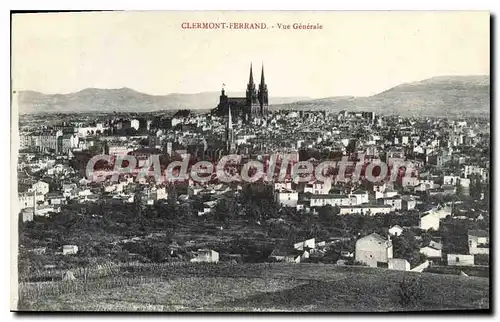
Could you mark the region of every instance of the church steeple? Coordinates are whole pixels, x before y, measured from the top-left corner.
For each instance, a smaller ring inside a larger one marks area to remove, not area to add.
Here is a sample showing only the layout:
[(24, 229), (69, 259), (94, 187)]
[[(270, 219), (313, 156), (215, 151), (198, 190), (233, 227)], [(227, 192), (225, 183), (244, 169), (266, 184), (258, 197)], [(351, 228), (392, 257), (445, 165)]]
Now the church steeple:
[(262, 63), (261, 80), (258, 90), (258, 97), (260, 108), (260, 115), (265, 118), (268, 114), (269, 109), (268, 102), (268, 91), (266, 83), (265, 85), (264, 68), (264, 67)]
[(246, 109), (245, 113), (246, 117), (245, 116), (246, 121), (249, 121), (254, 119), (258, 116), (259, 110), (259, 102), (257, 94), (256, 86), (253, 79), (252, 62), (250, 66), (250, 71), (249, 82), (247, 86), (246, 95), (246, 105), (245, 109)]
[(254, 84), (253, 77), (252, 66), (252, 62), (250, 68), (249, 84), (249, 85), (252, 84), (252, 85)]
[(265, 84), (264, 69), (263, 64), (262, 64), (261, 79), (261, 85), (264, 84)]

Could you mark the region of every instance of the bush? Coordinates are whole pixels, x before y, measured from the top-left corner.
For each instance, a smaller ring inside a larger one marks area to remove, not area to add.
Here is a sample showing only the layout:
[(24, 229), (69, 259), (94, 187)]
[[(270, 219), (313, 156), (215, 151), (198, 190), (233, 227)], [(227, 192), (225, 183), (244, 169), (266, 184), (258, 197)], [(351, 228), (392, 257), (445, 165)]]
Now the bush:
[(413, 276), (404, 276), (402, 280), (398, 285), (396, 290), (396, 294), (398, 299), (399, 304), (403, 307), (409, 309), (415, 309), (419, 307), (422, 299), (424, 296), (424, 289), (419, 279)]

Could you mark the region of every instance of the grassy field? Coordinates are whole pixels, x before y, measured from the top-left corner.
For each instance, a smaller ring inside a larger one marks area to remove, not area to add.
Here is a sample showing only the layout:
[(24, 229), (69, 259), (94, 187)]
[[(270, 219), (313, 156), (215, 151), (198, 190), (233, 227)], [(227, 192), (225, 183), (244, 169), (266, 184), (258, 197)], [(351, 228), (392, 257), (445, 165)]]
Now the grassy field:
[[(20, 310), (107, 311), (306, 311), (363, 312), (415, 310), (489, 309), (489, 279), (484, 278), (425, 273), (402, 272), (364, 267), (344, 267), (322, 264), (220, 264), (151, 265), (125, 266), (115, 275), (86, 280), (80, 279), (70, 282), (29, 283), (20, 285)], [(420, 285), (424, 296), (411, 308), (401, 305), (397, 293), (399, 285), (404, 276), (414, 276)]]

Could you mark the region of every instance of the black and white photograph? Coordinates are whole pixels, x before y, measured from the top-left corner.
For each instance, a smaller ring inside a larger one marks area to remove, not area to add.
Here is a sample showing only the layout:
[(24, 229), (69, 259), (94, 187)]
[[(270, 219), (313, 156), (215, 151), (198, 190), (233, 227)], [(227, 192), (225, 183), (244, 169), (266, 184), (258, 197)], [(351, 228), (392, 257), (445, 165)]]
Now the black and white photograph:
[(16, 160), (11, 166), (11, 272), (12, 311), (21, 312), (326, 312), (334, 313), (417, 312), (490, 312), (490, 229), (491, 201), (490, 12), (484, 11), (62, 11), (58, 12), (11, 12), (11, 153)]

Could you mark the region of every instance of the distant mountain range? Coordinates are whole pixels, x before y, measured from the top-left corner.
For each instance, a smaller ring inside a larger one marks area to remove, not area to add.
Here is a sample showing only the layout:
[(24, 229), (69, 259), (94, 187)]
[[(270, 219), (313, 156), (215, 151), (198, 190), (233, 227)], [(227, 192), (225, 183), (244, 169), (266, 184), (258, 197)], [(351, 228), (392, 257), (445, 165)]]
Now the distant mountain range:
[(486, 115), (490, 113), (490, 76), (440, 76), (417, 82), (401, 84), (378, 94), (367, 97), (354, 97), (350, 96), (334, 97), (295, 102), (291, 104), (274, 106), (273, 108), (279, 109), (285, 107), (293, 109), (326, 110), (337, 112), (342, 110), (355, 111), (373, 111), (379, 114), (396, 114), (408, 116), (463, 116)]
[[(219, 101), (220, 92), (206, 92), (191, 94), (184, 94), (174, 93), (166, 95), (151, 95), (139, 92), (129, 88), (111, 89), (104, 89), (88, 88), (78, 92), (66, 94), (45, 94), (33, 91), (19, 91), (18, 101), (20, 114), (47, 113), (67, 113), (90, 112), (150, 112), (164, 110), (177, 110), (181, 109), (200, 110), (212, 109), (216, 107)], [(311, 98), (305, 97), (270, 97), (270, 104), (284, 104), (299, 101), (309, 100)], [(246, 93), (234, 93), (228, 92), (228, 96), (244, 97)]]
[[(337, 112), (342, 110), (357, 111), (373, 111), (379, 114), (397, 114), (411, 116), (431, 116), (486, 115), (490, 113), (490, 76), (440, 76), (418, 82), (402, 84), (375, 95), (367, 97), (360, 97), (344, 96), (313, 99), (302, 97), (270, 97), (270, 103), (273, 109), (293, 109), (326, 110)], [(89, 88), (75, 93), (65, 94), (47, 94), (31, 91), (21, 91), (18, 96), (19, 110), (20, 114), (44, 113), (112, 112), (148, 112), (164, 110), (193, 109), (198, 110), (212, 109), (218, 104), (220, 92), (208, 92), (189, 94), (147, 95), (129, 88), (111, 89), (101, 89)], [(244, 96), (244, 93), (228, 93), (229, 96)]]

